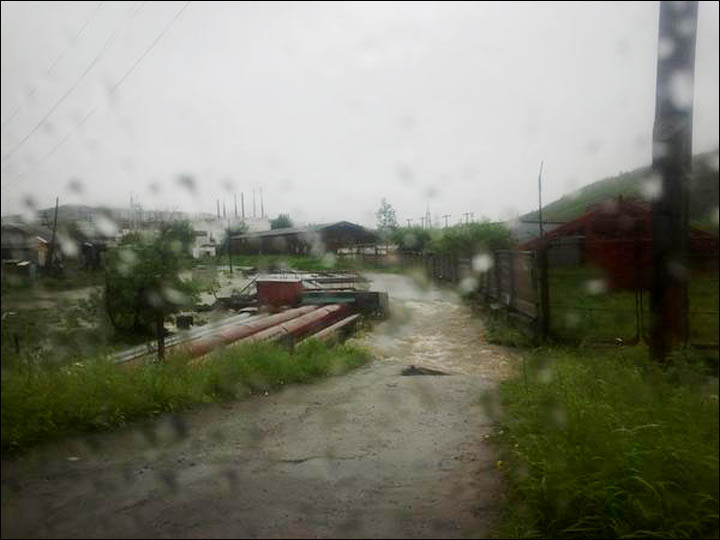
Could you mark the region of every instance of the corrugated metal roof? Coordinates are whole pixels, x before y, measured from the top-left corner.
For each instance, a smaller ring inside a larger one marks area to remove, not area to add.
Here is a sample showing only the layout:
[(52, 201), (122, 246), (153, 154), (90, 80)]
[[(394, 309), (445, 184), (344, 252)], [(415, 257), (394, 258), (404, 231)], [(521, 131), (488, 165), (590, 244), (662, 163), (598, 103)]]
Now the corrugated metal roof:
[(48, 242), (52, 239), (52, 231), (49, 229), (38, 225), (23, 223), (2, 223), (2, 231), (11, 234), (21, 234), (30, 237), (39, 237)]
[(290, 235), (315, 233), (328, 228), (338, 226), (349, 226), (349, 228), (360, 230), (367, 233), (373, 232), (359, 225), (344, 221), (333, 222), (301, 227), (292, 227), (275, 229), (267, 231), (247, 233), (244, 234), (231, 236), (232, 239), (243, 239)]

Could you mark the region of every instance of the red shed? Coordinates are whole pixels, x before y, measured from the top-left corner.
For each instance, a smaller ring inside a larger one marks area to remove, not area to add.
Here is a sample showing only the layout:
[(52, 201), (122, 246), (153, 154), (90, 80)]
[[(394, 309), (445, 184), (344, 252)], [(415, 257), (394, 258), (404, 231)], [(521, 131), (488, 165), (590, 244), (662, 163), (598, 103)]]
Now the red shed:
[[(625, 200), (621, 197), (590, 207), (586, 213), (574, 220), (560, 226), (544, 236), (523, 244), (520, 249), (533, 250), (549, 244), (554, 248), (566, 240), (573, 239), (581, 252), (580, 259), (604, 269), (609, 288), (624, 289), (648, 288), (650, 283), (652, 262), (651, 237), (651, 209), (648, 203), (635, 200)], [(718, 237), (691, 226), (689, 248), (691, 257), (698, 255), (697, 259), (713, 260), (716, 265), (718, 250)]]

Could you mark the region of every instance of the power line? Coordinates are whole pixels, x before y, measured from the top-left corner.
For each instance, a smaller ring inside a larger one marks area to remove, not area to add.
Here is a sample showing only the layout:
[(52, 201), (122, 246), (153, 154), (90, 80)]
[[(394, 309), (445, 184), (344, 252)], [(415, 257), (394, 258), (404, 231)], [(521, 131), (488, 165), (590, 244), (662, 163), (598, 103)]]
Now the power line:
[[(118, 35), (120, 28), (119, 26), (106, 41), (101, 50), (87, 66), (80, 76), (62, 96), (52, 106), (38, 123), (32, 128), (30, 132), (13, 147), (8, 153), (3, 156), (2, 161), (6, 161), (11, 158), (14, 154), (24, 146), (27, 141), (31, 138), (53, 113), (72, 93), (105, 55), (110, 45)], [(142, 2), (139, 6), (130, 16), (126, 22), (128, 22), (137, 15), (146, 2)]]
[[(71, 38), (68, 46), (58, 55), (45, 72), (45, 76), (51, 75), (57, 65), (64, 57), (70, 49), (74, 47), (79, 37), (89, 25), (90, 23), (95, 17), (104, 3), (102, 0), (98, 4), (75, 35)], [(22, 108), (22, 103), (16, 106), (14, 110), (7, 119), (3, 121), (0, 127), (4, 129), (15, 117)], [(35, 94), (38, 88), (38, 84), (35, 84), (31, 89), (28, 95), (28, 99), (32, 98)]]
[(112, 94), (125, 80), (151, 51), (174, 24), (192, 1), (188, 0), (168, 24), (131, 67), (115, 85), (111, 88), (110, 93)]
[[(136, 68), (174, 24), (182, 13), (192, 1), (188, 0), (168, 24), (146, 49), (141, 55), (116, 83), (109, 90), (110, 95), (114, 94), (120, 86)], [(52, 156), (55, 152), (73, 136), (77, 131), (99, 108), (96, 104), (66, 135), (63, 139), (36, 163), (35, 167), (39, 166)], [(26, 170), (18, 175), (15, 180), (23, 177), (28, 171)]]

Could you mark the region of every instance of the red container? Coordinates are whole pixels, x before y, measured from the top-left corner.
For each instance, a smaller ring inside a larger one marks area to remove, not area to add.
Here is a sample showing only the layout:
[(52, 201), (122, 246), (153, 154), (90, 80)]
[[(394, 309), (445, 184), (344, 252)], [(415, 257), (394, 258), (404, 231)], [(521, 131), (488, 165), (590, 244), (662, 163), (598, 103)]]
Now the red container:
[(302, 282), (299, 278), (293, 277), (263, 277), (256, 280), (258, 304), (262, 305), (275, 307), (288, 306), (294, 306), (299, 304), (303, 290)]

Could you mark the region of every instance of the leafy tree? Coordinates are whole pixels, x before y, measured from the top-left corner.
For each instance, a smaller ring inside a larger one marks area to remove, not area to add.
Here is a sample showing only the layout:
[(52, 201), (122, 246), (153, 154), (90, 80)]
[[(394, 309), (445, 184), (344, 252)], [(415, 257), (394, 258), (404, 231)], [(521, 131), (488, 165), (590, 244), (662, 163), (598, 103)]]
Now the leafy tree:
[(161, 360), (164, 356), (164, 321), (166, 316), (193, 304), (198, 293), (192, 282), (181, 279), (179, 274), (188, 264), (192, 229), (180, 222), (161, 226), (157, 235), (135, 235), (124, 238), (120, 246), (110, 251), (106, 268), (105, 305), (111, 323), (118, 331), (150, 334), (154, 325), (158, 343), (158, 355)]
[(225, 227), (223, 235), (218, 246), (219, 249), (218, 254), (228, 255), (230, 249), (231, 239), (233, 236), (245, 234), (248, 230), (248, 226), (244, 223), (239, 223), (231, 226)]
[(433, 237), (429, 230), (419, 226), (411, 227), (399, 227), (392, 230), (391, 235), (392, 242), (397, 245), (400, 251), (409, 252), (420, 252), (424, 251), (431, 241)]
[(186, 220), (161, 223), (159, 229), (159, 237), (165, 242), (169, 242), (174, 250), (184, 257), (191, 256), (192, 247), (194, 243), (195, 237), (194, 230), (190, 222)]
[(513, 246), (514, 242), (511, 231), (501, 223), (492, 223), (488, 221), (478, 223), (464, 224), (442, 229), (442, 235), (432, 240), (429, 247), (436, 252), (453, 253), (463, 256), (472, 256), (481, 252), (490, 252), (500, 249), (507, 249)]
[(270, 220), (271, 229), (289, 228), (294, 226), (293, 222), (288, 214), (279, 214), (277, 218)]
[(382, 197), (381, 205), (376, 213), (378, 234), (386, 240), (390, 237), (392, 231), (398, 227), (396, 213), (392, 206), (388, 203), (386, 199)]

